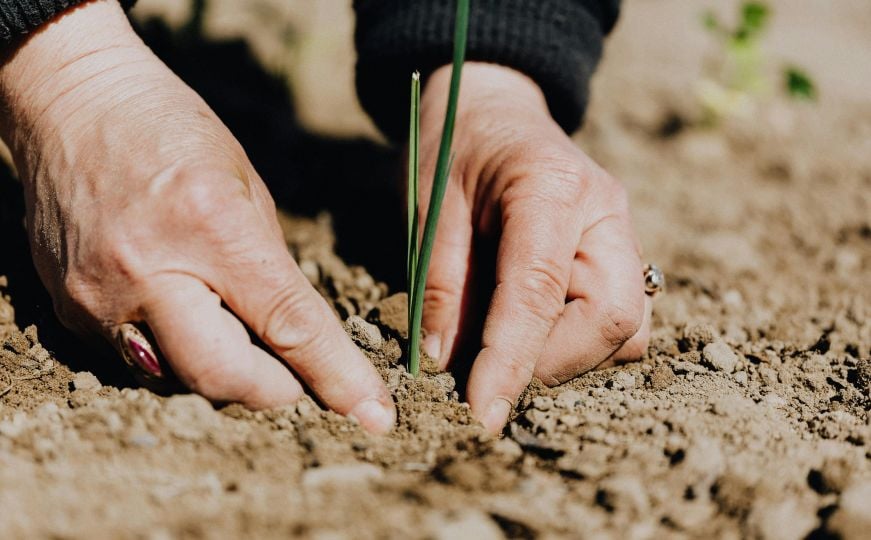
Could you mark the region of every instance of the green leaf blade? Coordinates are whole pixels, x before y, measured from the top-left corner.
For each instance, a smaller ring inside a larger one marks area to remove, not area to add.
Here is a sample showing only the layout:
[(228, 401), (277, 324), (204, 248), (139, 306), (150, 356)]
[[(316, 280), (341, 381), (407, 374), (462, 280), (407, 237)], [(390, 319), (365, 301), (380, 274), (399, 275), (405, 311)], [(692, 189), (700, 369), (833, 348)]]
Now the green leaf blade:
[(415, 277), (411, 318), (409, 329), (409, 371), (416, 378), (419, 374), (419, 363), (423, 296), (440, 212), (452, 163), (451, 159), (453, 135), (455, 126), (461, 79), (467, 44), (470, 4), (469, 0), (457, 0), (452, 71), (448, 101), (428, 211), (423, 233)]
[(419, 246), (419, 152), (420, 130), (420, 74), (416, 72), (412, 75), (411, 90), (411, 102), (409, 136), (407, 203), (408, 228), (407, 235), (407, 275), (409, 323), (411, 316), (413, 301), (413, 291), (417, 266)]

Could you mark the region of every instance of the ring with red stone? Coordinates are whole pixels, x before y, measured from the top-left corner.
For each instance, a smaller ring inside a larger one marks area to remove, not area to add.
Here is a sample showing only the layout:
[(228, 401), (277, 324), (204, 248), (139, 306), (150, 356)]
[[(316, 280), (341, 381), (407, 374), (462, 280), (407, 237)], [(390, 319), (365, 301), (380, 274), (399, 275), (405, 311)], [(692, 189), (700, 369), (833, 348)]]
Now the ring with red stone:
[(116, 329), (116, 339), (117, 347), (122, 357), (129, 367), (143, 376), (147, 379), (160, 379), (164, 378), (164, 372), (155, 349), (140, 329), (130, 323), (121, 323)]

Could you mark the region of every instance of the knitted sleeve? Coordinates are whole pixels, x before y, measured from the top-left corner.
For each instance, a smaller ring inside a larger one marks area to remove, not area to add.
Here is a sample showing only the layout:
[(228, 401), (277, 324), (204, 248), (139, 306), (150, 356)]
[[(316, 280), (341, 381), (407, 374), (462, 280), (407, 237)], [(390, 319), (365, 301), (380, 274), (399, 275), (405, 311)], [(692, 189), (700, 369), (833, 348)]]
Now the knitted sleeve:
[[(0, 0), (0, 47), (25, 34), (37, 28), (69, 8), (84, 2), (86, 0)], [(121, 4), (127, 9), (133, 5), (136, 0), (121, 0)]]
[[(617, 21), (620, 0), (472, 0), (467, 59), (502, 64), (523, 72), (537, 82), (545, 94), (552, 115), (567, 133), (576, 130), (580, 125), (588, 98), (588, 83), (601, 56), (603, 39)], [(419, 70), (424, 77), (451, 61), (455, 4), (454, 0), (354, 0), (357, 19), (355, 41), (357, 49), (356, 84), (360, 102), (382, 131), (390, 138), (398, 141), (407, 130), (408, 79), (413, 71)]]

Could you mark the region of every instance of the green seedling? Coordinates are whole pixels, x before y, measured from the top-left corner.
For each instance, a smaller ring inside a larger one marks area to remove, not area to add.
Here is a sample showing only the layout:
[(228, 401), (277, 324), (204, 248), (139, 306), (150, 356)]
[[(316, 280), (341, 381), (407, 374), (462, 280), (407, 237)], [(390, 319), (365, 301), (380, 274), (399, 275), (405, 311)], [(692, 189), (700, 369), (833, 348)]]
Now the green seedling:
[(810, 101), (815, 101), (817, 97), (816, 87), (808, 74), (800, 68), (790, 66), (784, 72), (784, 86), (787, 93), (794, 99)]
[(409, 343), (408, 348), (408, 370), (416, 378), (420, 373), (420, 347), (423, 298), (437, 225), (452, 163), (451, 151), (462, 72), (465, 56), (470, 6), (469, 0), (457, 0), (453, 61), (448, 102), (427, 214), (422, 237), (419, 242), (419, 152), (420, 130), (420, 77), (416, 74), (412, 77), (411, 106), (409, 137), (408, 218), (408, 254), (407, 258)]
[[(760, 43), (770, 24), (772, 13), (765, 2), (747, 1), (741, 5), (738, 21), (734, 28), (730, 28), (721, 22), (713, 12), (706, 12), (702, 19), (703, 26), (720, 42), (722, 48), (718, 65), (712, 77), (703, 80), (699, 86), (699, 97), (709, 119), (713, 121), (725, 116), (749, 114), (754, 98), (766, 94), (770, 89), (764, 73), (765, 57)], [(809, 76), (799, 68), (787, 67), (782, 70), (786, 95), (793, 98), (811, 100), (816, 98), (815, 85)]]

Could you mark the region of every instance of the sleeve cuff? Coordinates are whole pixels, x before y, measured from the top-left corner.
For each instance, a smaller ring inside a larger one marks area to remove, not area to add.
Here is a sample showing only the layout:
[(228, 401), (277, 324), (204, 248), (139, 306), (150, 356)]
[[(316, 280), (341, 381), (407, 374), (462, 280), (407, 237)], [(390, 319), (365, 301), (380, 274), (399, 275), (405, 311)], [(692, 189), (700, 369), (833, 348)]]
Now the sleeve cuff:
[[(472, 4), (467, 59), (501, 64), (523, 72), (537, 82), (544, 92), (552, 115), (565, 131), (572, 132), (580, 126), (588, 98), (588, 83), (601, 56), (603, 39), (616, 20), (619, 2), (615, 0), (539, 0), (475, 0)], [(408, 81), (412, 71), (419, 70), (424, 79), (440, 66), (450, 63), (452, 52), (454, 13), (454, 2), (442, 0), (355, 0), (357, 23), (355, 38), (358, 54), (356, 80), (359, 99), (380, 129), (393, 140), (400, 140), (407, 130)]]
[[(20, 36), (24, 35), (46, 23), (65, 10), (82, 3), (87, 0), (0, 0), (0, 46), (7, 44)], [(136, 0), (119, 0), (125, 9), (132, 7)]]

